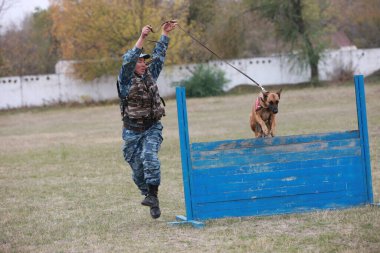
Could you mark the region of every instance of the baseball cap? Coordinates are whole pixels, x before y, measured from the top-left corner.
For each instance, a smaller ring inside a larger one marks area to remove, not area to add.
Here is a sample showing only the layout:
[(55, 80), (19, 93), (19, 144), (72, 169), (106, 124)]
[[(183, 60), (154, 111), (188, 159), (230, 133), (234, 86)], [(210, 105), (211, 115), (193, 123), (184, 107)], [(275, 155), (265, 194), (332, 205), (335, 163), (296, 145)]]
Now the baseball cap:
[(150, 55), (148, 54), (142, 54), (144, 53), (140, 54), (139, 58), (149, 59), (150, 57)]

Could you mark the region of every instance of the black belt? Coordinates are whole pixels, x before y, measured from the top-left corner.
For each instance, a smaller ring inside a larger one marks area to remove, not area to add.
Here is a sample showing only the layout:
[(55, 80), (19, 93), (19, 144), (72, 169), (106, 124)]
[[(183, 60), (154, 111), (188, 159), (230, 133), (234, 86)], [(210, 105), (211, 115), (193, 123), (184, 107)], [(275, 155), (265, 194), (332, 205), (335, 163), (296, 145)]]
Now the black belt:
[(132, 119), (128, 117), (125, 116), (123, 119), (123, 125), (126, 129), (138, 132), (143, 132), (147, 130), (154, 124), (158, 121), (157, 120), (149, 119)]

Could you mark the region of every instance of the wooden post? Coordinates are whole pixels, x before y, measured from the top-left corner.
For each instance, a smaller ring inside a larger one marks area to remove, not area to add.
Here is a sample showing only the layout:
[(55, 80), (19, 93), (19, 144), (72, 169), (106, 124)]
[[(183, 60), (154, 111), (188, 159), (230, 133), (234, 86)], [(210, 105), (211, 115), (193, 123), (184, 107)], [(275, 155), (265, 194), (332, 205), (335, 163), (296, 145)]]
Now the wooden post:
[(365, 91), (364, 86), (364, 79), (363, 75), (355, 75), (354, 77), (356, 98), (357, 109), (358, 129), (360, 133), (360, 137), (362, 150), (362, 153), (366, 178), (366, 183), (368, 202), (373, 205), (372, 179), (371, 172), (370, 154), (369, 143), (368, 130), (366, 108)]
[(192, 203), (190, 182), (191, 178), (191, 169), (190, 144), (188, 128), (187, 110), (185, 88), (183, 87), (177, 87), (176, 90), (177, 112), (178, 116), (178, 123), (180, 143), (181, 158), (184, 190), (186, 211), (186, 217), (180, 215), (176, 216), (177, 222), (168, 222), (172, 225), (177, 225), (189, 223), (193, 226), (201, 229), (204, 225), (204, 223), (193, 220), (193, 216)]

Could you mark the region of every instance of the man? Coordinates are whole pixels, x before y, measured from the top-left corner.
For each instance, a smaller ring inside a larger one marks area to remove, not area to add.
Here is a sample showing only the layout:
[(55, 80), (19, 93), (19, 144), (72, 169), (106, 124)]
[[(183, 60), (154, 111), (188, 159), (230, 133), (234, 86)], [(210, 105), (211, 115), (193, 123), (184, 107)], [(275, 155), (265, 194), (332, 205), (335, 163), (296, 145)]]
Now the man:
[(122, 113), (124, 126), (122, 132), (122, 137), (124, 141), (122, 150), (125, 161), (131, 166), (133, 180), (141, 192), (145, 197), (141, 204), (150, 207), (150, 213), (153, 219), (159, 218), (161, 214), (158, 197), (158, 188), (160, 184), (160, 162), (158, 158), (158, 153), (163, 139), (162, 134), (163, 127), (160, 121), (161, 117), (165, 115), (164, 107), (161, 101), (156, 83), (158, 77), (163, 67), (166, 51), (168, 47), (169, 39), (168, 35), (178, 24), (174, 21), (164, 22), (161, 28), (162, 34), (153, 51), (151, 64), (147, 65), (145, 60), (150, 58), (150, 54), (142, 54), (143, 45), (146, 38), (152, 30), (152, 27), (148, 25), (143, 28), (140, 36), (133, 49), (127, 51), (123, 58), (123, 62), (118, 79)]

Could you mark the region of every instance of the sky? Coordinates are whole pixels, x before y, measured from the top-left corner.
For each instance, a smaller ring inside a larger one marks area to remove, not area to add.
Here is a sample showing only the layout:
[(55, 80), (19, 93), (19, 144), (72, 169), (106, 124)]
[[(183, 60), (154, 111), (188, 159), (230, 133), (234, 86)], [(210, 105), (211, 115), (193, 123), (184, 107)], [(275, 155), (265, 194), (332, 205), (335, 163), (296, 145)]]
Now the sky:
[(2, 29), (6, 28), (9, 24), (13, 23), (20, 24), (20, 23), (27, 14), (33, 13), (33, 12), (36, 7), (40, 7), (42, 9), (46, 9), (49, 5), (49, 0), (8, 0), (8, 1), (11, 5), (11, 7), (5, 12), (1, 15), (0, 23)]

